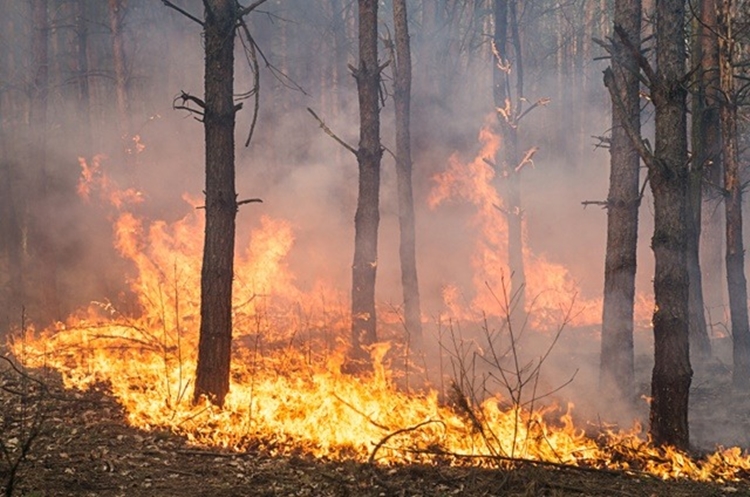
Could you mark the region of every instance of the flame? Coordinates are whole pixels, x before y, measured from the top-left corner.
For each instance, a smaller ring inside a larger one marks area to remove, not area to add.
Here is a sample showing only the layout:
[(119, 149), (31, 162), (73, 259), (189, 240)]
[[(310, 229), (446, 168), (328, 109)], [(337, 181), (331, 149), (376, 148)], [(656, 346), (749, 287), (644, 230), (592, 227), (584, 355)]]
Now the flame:
[[(144, 430), (168, 429), (198, 444), (235, 450), (261, 447), (275, 455), (304, 451), (317, 457), (374, 461), (383, 464), (410, 462), (494, 465), (516, 458), (656, 474), (664, 478), (688, 477), (700, 480), (732, 480), (743, 476), (750, 468), (750, 458), (738, 449), (721, 449), (699, 462), (675, 450), (654, 448), (641, 436), (639, 425), (626, 432), (606, 433), (601, 441), (590, 438), (574, 422), (570, 405), (564, 413), (553, 406), (530, 410), (510, 405), (498, 395), (479, 400), (459, 390), (449, 403), (429, 387), (417, 392), (398, 388), (388, 342), (371, 347), (374, 366), (371, 376), (342, 375), (348, 322), (334, 303), (342, 299), (320, 283), (307, 293), (299, 289), (285, 261), (294, 243), (293, 225), (284, 220), (263, 217), (244, 248), (238, 250), (234, 298), (235, 341), (231, 375), (232, 386), (223, 409), (191, 402), (199, 323), (199, 266), (203, 225), (201, 210), (194, 209), (178, 222), (146, 222), (127, 210), (129, 201), (141, 198), (126, 196), (110, 203), (120, 209), (115, 220), (114, 240), (119, 253), (130, 260), (137, 271), (129, 283), (138, 300), (139, 313), (125, 316), (108, 303), (97, 303), (40, 333), (29, 331), (12, 341), (13, 352), (29, 367), (52, 367), (59, 371), (66, 387), (85, 389), (104, 382), (126, 410), (128, 422)], [(88, 198), (113, 186), (98, 166), (83, 168)], [(491, 204), (500, 200), (489, 186), (475, 202), (498, 226), (503, 221)], [(461, 306), (459, 289), (447, 286), (445, 299), (457, 309)], [(566, 291), (573, 289), (570, 276), (562, 272), (556, 285)], [(459, 183), (442, 187), (475, 195)], [(454, 162), (445, 177), (458, 172), (458, 162)], [(537, 285), (533, 271), (529, 277), (531, 285)], [(486, 169), (476, 171), (492, 179)], [(495, 142), (487, 135), (486, 147)]]
[[(456, 153), (450, 157), (447, 169), (434, 177), (434, 185), (428, 199), (428, 206), (433, 209), (448, 203), (468, 203), (476, 208), (470, 222), (476, 233), (475, 245), (472, 260), (474, 297), (467, 307), (461, 307), (455, 298), (460, 291), (452, 286), (444, 291), (444, 302), (451, 316), (472, 320), (483, 313), (503, 316), (505, 305), (498, 306), (498, 297), (494, 294), (504, 286), (508, 286), (511, 270), (508, 266), (508, 228), (504, 213), (504, 204), (494, 184), (496, 172), (492, 165), (501, 146), (500, 136), (493, 131), (494, 116), (489, 116), (479, 133), (480, 150), (471, 162), (464, 163)], [(556, 329), (562, 322), (578, 327), (599, 325), (601, 321), (603, 298), (584, 298), (575, 278), (565, 266), (550, 260), (546, 254), (533, 251), (526, 240), (524, 219), (523, 253), (526, 284), (524, 289), (531, 327), (538, 330)], [(653, 313), (653, 300), (638, 294), (636, 305), (635, 320), (639, 327), (649, 327)], [(528, 151), (521, 164), (528, 162), (536, 149)], [(511, 295), (514, 289), (509, 288)]]

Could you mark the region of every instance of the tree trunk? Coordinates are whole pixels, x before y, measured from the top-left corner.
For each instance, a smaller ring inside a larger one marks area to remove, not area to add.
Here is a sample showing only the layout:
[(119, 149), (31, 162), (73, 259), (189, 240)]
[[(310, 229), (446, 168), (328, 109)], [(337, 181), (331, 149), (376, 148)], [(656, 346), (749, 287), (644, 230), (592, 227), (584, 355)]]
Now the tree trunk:
[[(695, 364), (705, 363), (711, 354), (711, 346), (706, 325), (702, 272), (700, 265), (700, 239), (702, 228), (703, 181), (706, 168), (711, 167), (711, 162), (716, 159), (716, 148), (718, 137), (718, 121), (710, 122), (707, 118), (717, 115), (709, 112), (710, 105), (707, 101), (707, 92), (716, 90), (707, 88), (710, 82), (708, 74), (711, 68), (706, 66), (705, 57), (710, 57), (710, 38), (715, 38), (713, 31), (705, 27), (703, 23), (707, 20), (707, 10), (714, 8), (713, 2), (701, 1), (699, 17), (693, 19), (694, 36), (692, 44), (692, 66), (701, 68), (696, 73), (695, 91), (692, 97), (692, 158), (690, 164), (689, 190), (688, 241), (688, 266), (690, 282), (689, 296), (691, 361)], [(704, 53), (705, 44), (709, 49)]]
[(380, 69), (378, 65), (377, 28), (378, 0), (358, 0), (359, 12), (359, 66), (354, 73), (358, 88), (360, 117), (360, 139), (357, 157), (359, 172), (359, 185), (357, 211), (355, 217), (355, 242), (352, 275), (352, 339), (351, 359), (355, 362), (367, 361), (368, 355), (363, 347), (376, 341), (375, 285), (377, 264), (377, 239), (379, 220), (379, 202), (380, 168), (382, 149), (380, 142), (379, 97)]
[[(518, 149), (517, 119), (519, 105), (523, 96), (523, 72), (514, 1), (506, 0), (494, 0), (495, 30), (493, 38), (498, 60), (494, 60), (493, 81), (493, 96), (495, 107), (502, 110), (497, 112), (502, 141), (496, 162), (501, 168), (496, 173), (500, 188), (503, 192), (504, 208), (508, 225), (508, 263), (510, 271), (511, 291), (513, 305), (512, 314), (516, 323), (523, 323), (525, 319), (525, 275), (523, 257), (523, 238), (520, 173), (518, 168), (520, 161)], [(507, 48), (508, 28), (510, 28), (513, 40), (514, 56), (512, 67)], [(510, 89), (510, 74), (516, 74), (516, 103), (512, 99)]]
[(393, 6), (395, 41), (394, 97), (396, 136), (396, 166), (398, 189), (400, 244), (399, 248), (404, 305), (405, 324), (410, 344), (417, 348), (421, 348), (422, 338), (422, 328), (416, 257), (415, 217), (412, 183), (412, 167), (410, 121), (411, 75), (411, 52), (408, 28), (406, 0), (394, 0)]
[(689, 445), (688, 410), (689, 389), (692, 376), (689, 353), (687, 243), (687, 207), (688, 167), (686, 111), (686, 92), (683, 82), (685, 75), (684, 0), (656, 0), (657, 62), (656, 80), (652, 89), (652, 97), (655, 107), (655, 154), (649, 170), (654, 201), (655, 224), (652, 245), (655, 257), (655, 274), (654, 279), (655, 309), (653, 319), (655, 354), (655, 362), (652, 377), (652, 398), (650, 412), (650, 434), (656, 445), (670, 445), (686, 450)]
[(730, 309), (734, 367), (732, 379), (733, 387), (738, 391), (746, 393), (750, 390), (750, 329), (748, 321), (747, 290), (744, 263), (744, 248), (742, 230), (742, 181), (740, 175), (737, 126), (737, 94), (735, 87), (733, 64), (735, 44), (733, 28), (734, 8), (732, 0), (720, 0), (717, 15), (717, 27), (719, 31), (719, 73), (721, 93), (724, 97), (720, 110), (721, 130), (723, 141), (724, 186), (726, 190), (725, 206), (726, 220), (726, 259), (727, 283)]
[(34, 180), (32, 186), (39, 195), (39, 200), (29, 205), (31, 215), (30, 246), (36, 265), (36, 271), (39, 276), (38, 282), (40, 289), (40, 309), (33, 314), (44, 323), (61, 318), (57, 290), (57, 272), (56, 253), (53, 241), (49, 235), (49, 226), (52, 218), (50, 181), (46, 163), (48, 94), (49, 90), (49, 52), (48, 45), (49, 37), (48, 0), (34, 0), (31, 5), (33, 22), (31, 50), (34, 74), (30, 94), (30, 114), (29, 119), (31, 143), (29, 156), (34, 172)]
[(201, 277), (201, 322), (194, 402), (204, 396), (221, 407), (229, 390), (229, 382), (232, 330), (232, 291), (235, 221), (237, 206), (235, 187), (235, 144), (234, 140), (235, 108), (233, 97), (234, 67), (234, 47), (237, 4), (234, 0), (210, 0), (205, 2), (206, 8), (204, 26), (205, 70), (204, 78), (205, 92), (204, 126), (205, 130), (206, 218), (204, 247)]
[(700, 246), (701, 268), (704, 308), (708, 310), (709, 322), (723, 314), (725, 302), (726, 282), (724, 275), (724, 243), (725, 235), (723, 209), (719, 209), (719, 203), (723, 202), (723, 196), (719, 190), (723, 182), (719, 109), (718, 38), (716, 34), (716, 0), (701, 0), (700, 5), (700, 21), (696, 27), (696, 37), (693, 51), (697, 60), (693, 63), (693, 67), (699, 67), (693, 100), (693, 159), (703, 166), (704, 185), (702, 223)]
[(129, 111), (129, 106), (127, 82), (127, 69), (125, 57), (124, 41), (122, 30), (122, 20), (126, 6), (127, 0), (108, 0), (109, 8), (109, 17), (113, 55), (113, 60), (115, 75), (116, 104), (117, 110), (120, 136), (126, 149), (130, 146), (129, 141), (131, 133), (131, 121)]
[[(624, 127), (629, 125), (634, 132), (640, 134), (639, 76), (631, 69), (637, 66), (632, 53), (618, 36), (613, 36), (613, 53), (612, 76), (617, 89), (616, 102), (612, 102), (612, 130), (610, 150), (610, 178), (607, 205), (607, 245), (605, 261), (605, 272), (600, 369), (600, 390), (604, 406), (612, 406), (615, 401), (623, 401), (629, 405), (633, 404), (635, 393), (633, 326), (638, 225), (639, 197), (639, 176), (640, 158)], [(641, 12), (641, 0), (617, 0), (615, 4), (614, 24), (622, 28), (627, 35), (632, 46), (640, 48)], [(616, 106), (622, 106), (626, 115), (622, 117)], [(623, 117), (628, 123), (622, 124)]]
[(90, 156), (92, 152), (92, 140), (90, 110), (90, 98), (88, 51), (88, 20), (86, 16), (85, 0), (76, 0), (74, 7), (75, 17), (76, 48), (75, 69), (77, 74), (78, 86), (78, 116), (81, 132), (84, 136), (82, 143), (85, 148), (82, 152), (86, 157)]

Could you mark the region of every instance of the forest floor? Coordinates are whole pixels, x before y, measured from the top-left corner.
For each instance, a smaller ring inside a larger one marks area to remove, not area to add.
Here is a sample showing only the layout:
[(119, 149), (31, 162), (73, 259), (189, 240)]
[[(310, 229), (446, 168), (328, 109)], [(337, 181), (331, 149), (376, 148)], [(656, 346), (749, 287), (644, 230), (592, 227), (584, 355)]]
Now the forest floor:
[[(371, 497), (408, 496), (673, 496), (677, 497), (750, 496), (750, 481), (712, 484), (687, 481), (663, 481), (654, 477), (602, 471), (522, 464), (510, 469), (455, 468), (445, 465), (384, 467), (352, 462), (332, 462), (301, 455), (294, 457), (278, 457), (262, 451), (235, 453), (192, 446), (184, 439), (168, 432), (140, 430), (127, 425), (123, 410), (108, 394), (106, 387), (85, 392), (62, 390), (58, 379), (49, 373), (41, 383), (23, 377), (0, 360), (0, 451), (0, 482), (4, 487), (11, 478), (14, 484), (12, 495), (32, 497), (71, 496), (358, 496)], [(32, 442), (14, 477), (10, 477), (9, 468), (27, 439)]]

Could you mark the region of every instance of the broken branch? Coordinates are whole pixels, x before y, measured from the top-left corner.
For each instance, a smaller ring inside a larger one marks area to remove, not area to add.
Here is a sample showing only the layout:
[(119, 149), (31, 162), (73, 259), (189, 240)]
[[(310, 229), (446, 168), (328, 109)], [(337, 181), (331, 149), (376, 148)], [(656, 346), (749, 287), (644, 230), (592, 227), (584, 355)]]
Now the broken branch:
[(307, 110), (318, 122), (321, 129), (338, 143), (356, 156), (358, 155), (356, 149), (337, 136), (325, 123), (312, 109), (308, 107)]
[(185, 10), (168, 0), (162, 0), (162, 2), (166, 7), (171, 8), (175, 10), (184, 16), (204, 27), (204, 22), (198, 18), (194, 16)]

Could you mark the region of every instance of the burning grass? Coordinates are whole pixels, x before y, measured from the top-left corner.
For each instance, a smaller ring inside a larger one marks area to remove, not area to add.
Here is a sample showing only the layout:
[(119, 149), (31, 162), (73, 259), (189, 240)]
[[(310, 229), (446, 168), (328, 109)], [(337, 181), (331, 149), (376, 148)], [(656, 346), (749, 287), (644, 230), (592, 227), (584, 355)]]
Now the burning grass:
[[(25, 331), (12, 342), (13, 353), (29, 367), (50, 367), (59, 371), (66, 387), (85, 390), (104, 382), (124, 409), (128, 423), (143, 430), (170, 430), (197, 445), (237, 451), (259, 448), (281, 455), (302, 453), (321, 459), (396, 464), (441, 464), (495, 467), (526, 461), (557, 467), (568, 466), (652, 474), (660, 477), (727, 481), (746, 477), (750, 461), (738, 448), (722, 449), (698, 461), (674, 450), (653, 448), (642, 438), (640, 427), (618, 433), (603, 431), (594, 439), (574, 424), (570, 409), (525, 406), (518, 397), (504, 400), (495, 392), (468, 394), (461, 380), (454, 377), (454, 395), (444, 399), (425, 381), (417, 391), (401, 387), (403, 371), (414, 371), (396, 364), (404, 357), (398, 338), (372, 347), (374, 371), (365, 377), (342, 374), (348, 325), (345, 299), (322, 279), (307, 292), (300, 290), (284, 261), (294, 242), (293, 228), (287, 221), (265, 217), (251, 235), (249, 245), (238, 250), (234, 293), (234, 345), (230, 392), (222, 410), (206, 403), (191, 404), (198, 336), (201, 234), (204, 226), (197, 210), (175, 223), (145, 222), (127, 211), (128, 199), (142, 199), (136, 191), (124, 196), (102, 173), (98, 164), (82, 164), (85, 182), (80, 189), (87, 199), (98, 193), (114, 206), (115, 246), (138, 270), (129, 283), (140, 309), (136, 315), (122, 315), (111, 304), (98, 304), (42, 332)], [(464, 178), (453, 184), (441, 183), (432, 201), (437, 205), (451, 192), (485, 191), (487, 195), (469, 199), (477, 208), (478, 249), (475, 262), (482, 288), (502, 285), (503, 268), (494, 252), (501, 245), (502, 221), (493, 205), (500, 202), (490, 185), (491, 175), (480, 156), (467, 170), (456, 160), (442, 179)], [(564, 308), (553, 296), (576, 291), (566, 270), (527, 253), (527, 264), (542, 266), (529, 272), (529, 285), (555, 285), (543, 300), (531, 299), (541, 306), (540, 316), (549, 322)], [(493, 307), (502, 318), (504, 310), (479, 290), (470, 310), (448, 305), (461, 319), (474, 319), (480, 304)], [(472, 168), (485, 173), (473, 175), (485, 182), (480, 185), (466, 183)], [(488, 150), (495, 146), (491, 134), (483, 135)], [(518, 377), (524, 374), (523, 365), (510, 371)], [(591, 318), (578, 313), (585, 325)], [(488, 362), (502, 370), (501, 361)], [(545, 329), (543, 325), (532, 320), (533, 327)], [(490, 340), (488, 353), (496, 353)]]

